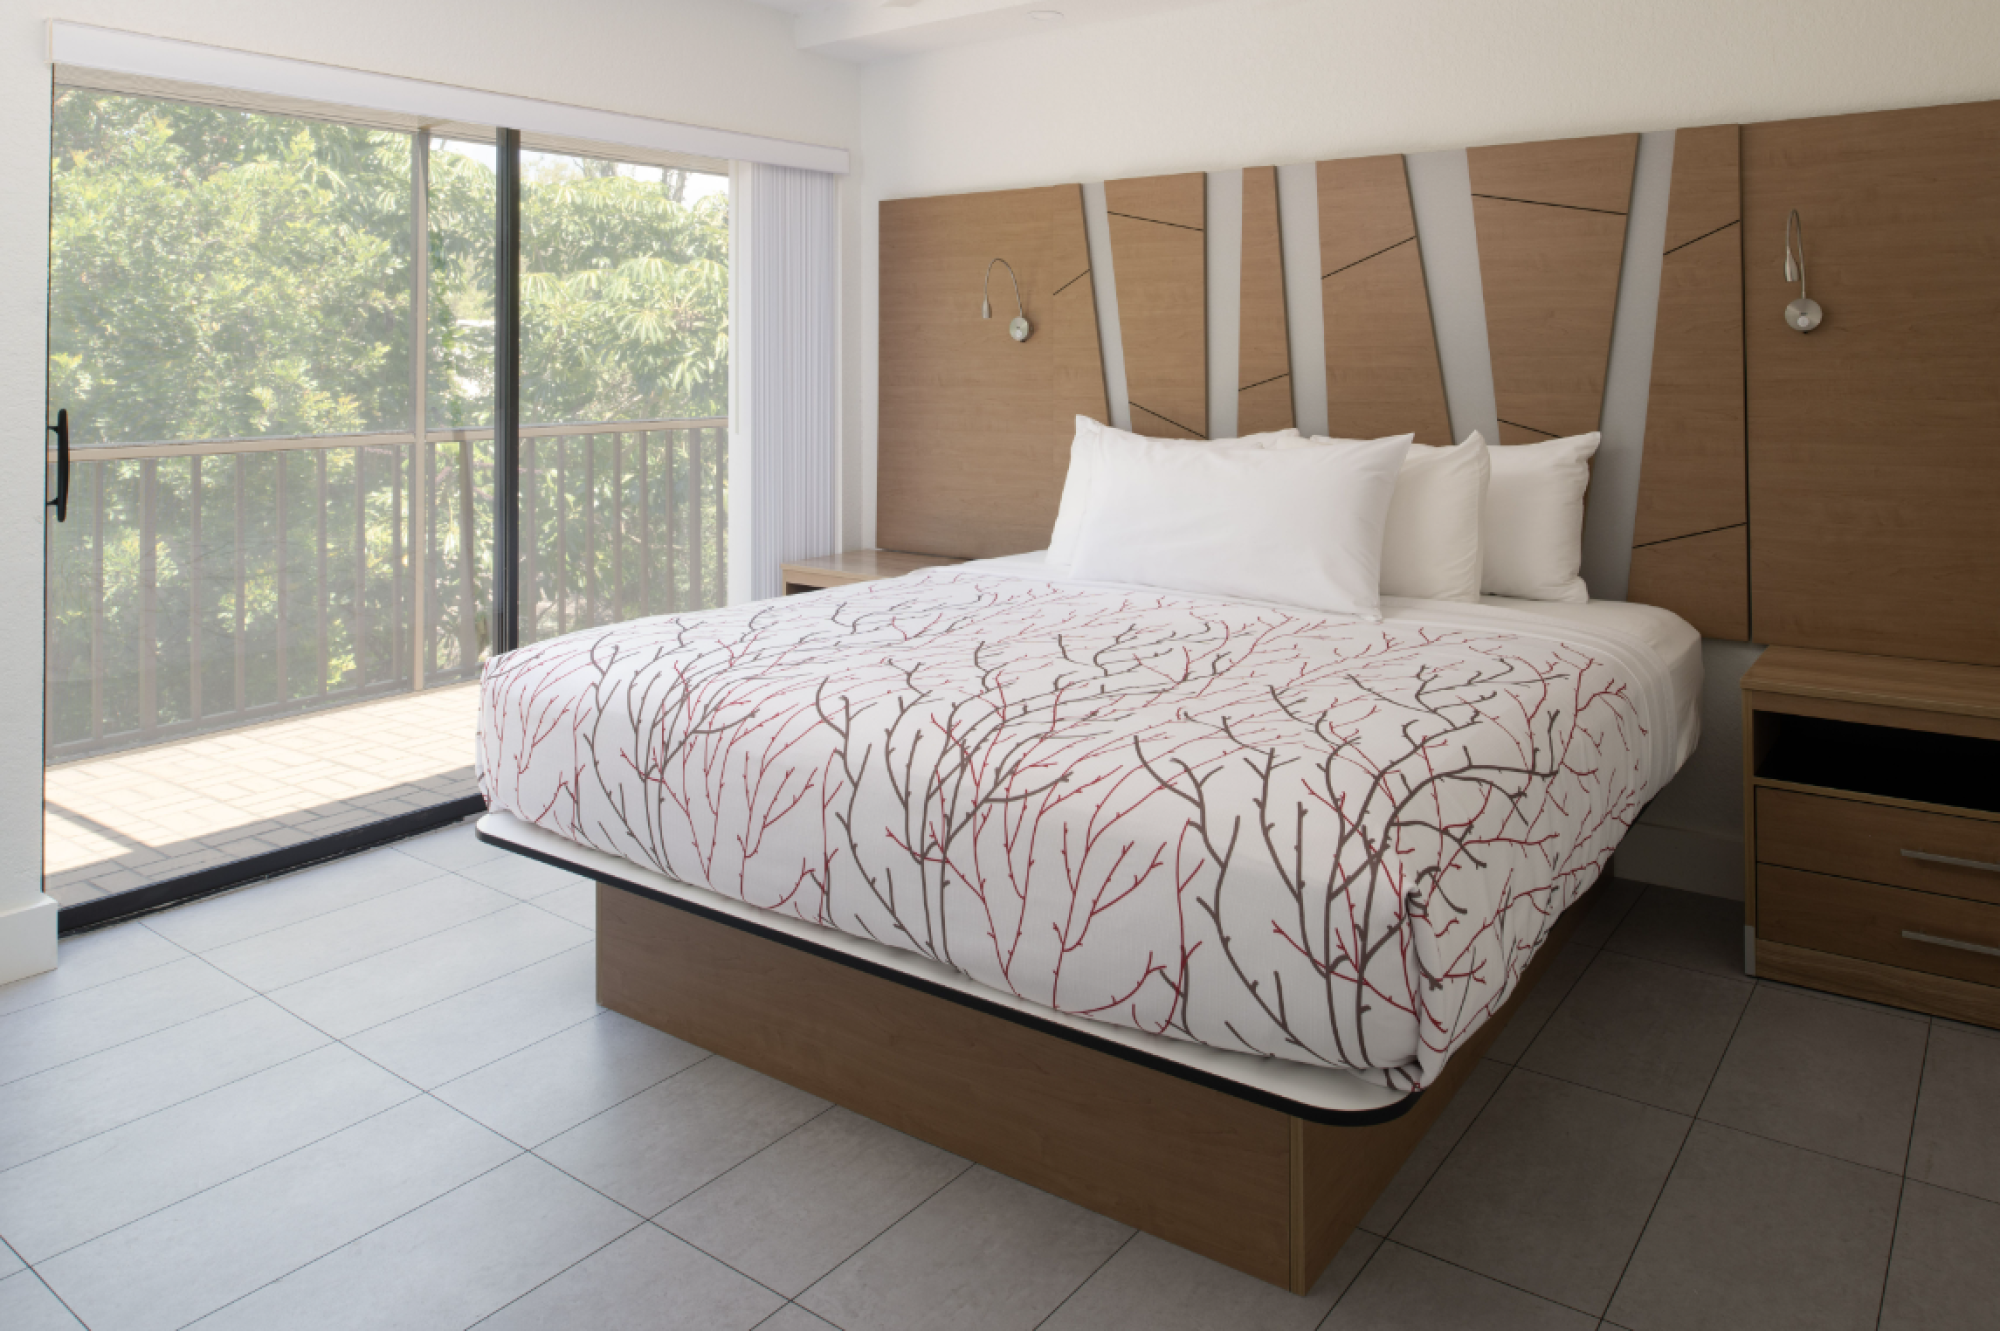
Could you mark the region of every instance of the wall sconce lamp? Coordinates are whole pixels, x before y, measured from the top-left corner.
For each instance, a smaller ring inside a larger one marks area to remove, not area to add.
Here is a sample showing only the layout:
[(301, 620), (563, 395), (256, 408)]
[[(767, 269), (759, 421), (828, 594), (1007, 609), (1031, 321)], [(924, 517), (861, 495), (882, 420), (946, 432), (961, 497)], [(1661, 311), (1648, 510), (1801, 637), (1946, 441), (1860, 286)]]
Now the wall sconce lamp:
[(990, 296), (990, 276), (992, 267), (997, 264), (1006, 267), (1013, 282), (1017, 303), (1017, 316), (1009, 324), (1009, 334), (1016, 342), (1025, 342), (1030, 336), (1032, 328), (1025, 316), (1025, 309), (1019, 292), (1018, 279), (1009, 263), (1004, 258), (994, 258), (989, 263), (982, 289), (982, 319), (991, 319)]
[[(1797, 281), (1799, 285), (1799, 297), (1788, 304), (1785, 311), (1785, 321), (1788, 326), (1802, 333), (1807, 333), (1818, 327), (1824, 317), (1819, 304), (1807, 296), (1803, 224), (1797, 209), (1792, 209), (1788, 216), (1786, 230), (1785, 274), (1787, 281)], [(1797, 243), (1796, 258), (1794, 254), (1794, 235), (1795, 231)]]

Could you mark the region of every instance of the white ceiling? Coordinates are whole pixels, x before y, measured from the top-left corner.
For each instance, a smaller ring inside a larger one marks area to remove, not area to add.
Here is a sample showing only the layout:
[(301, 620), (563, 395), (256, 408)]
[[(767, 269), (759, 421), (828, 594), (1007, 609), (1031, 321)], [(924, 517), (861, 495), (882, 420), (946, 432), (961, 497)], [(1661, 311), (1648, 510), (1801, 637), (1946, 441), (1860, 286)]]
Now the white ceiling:
[[(1136, 17), (1210, 2), (1206, 0), (759, 0), (767, 5), (794, 13), (795, 42), (802, 49), (860, 62), (1086, 24)], [(1060, 19), (1040, 20), (1029, 16), (1039, 11), (1060, 13)]]

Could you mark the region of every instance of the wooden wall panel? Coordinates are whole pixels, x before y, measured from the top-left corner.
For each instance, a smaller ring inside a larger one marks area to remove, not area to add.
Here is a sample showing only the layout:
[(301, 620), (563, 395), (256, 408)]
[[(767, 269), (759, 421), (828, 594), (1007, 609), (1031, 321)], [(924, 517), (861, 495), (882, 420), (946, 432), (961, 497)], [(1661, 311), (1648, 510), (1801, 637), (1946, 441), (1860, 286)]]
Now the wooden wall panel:
[(1238, 435), (1278, 430), (1293, 426), (1294, 418), (1278, 202), (1276, 167), (1247, 168), (1243, 174), (1243, 197), (1237, 425)]
[[(2000, 665), (2000, 304), (2000, 101), (1744, 126), (1742, 141), (1753, 635), (1757, 641), (1872, 654)], [(1792, 207), (1803, 217), (1811, 294), (1825, 309), (1823, 326), (1807, 335), (1785, 327), (1780, 312), (1798, 292), (1782, 273), (1785, 220)]]
[(1105, 185), (1126, 379), (1134, 432), (1160, 437), (1205, 439), (1208, 435), (1205, 226), (1206, 174), (1189, 174), (1109, 181)]
[[(884, 201), (880, 208), (880, 284), (877, 545), (915, 553), (980, 557), (1044, 548), (1055, 519), (1076, 412), (1103, 416), (1104, 388), (1083, 232), (1080, 186)], [(1014, 265), (1034, 334), (1018, 344), (1007, 333), (1015, 296), (1004, 269), (993, 270), (992, 320), (979, 317), (980, 287), (988, 262), (997, 255)]]
[(1098, 324), (1080, 185), (1053, 190), (1050, 223), (1050, 299), (1046, 331), (1051, 338), (1054, 376), (1052, 399), (1052, 466), (1058, 498), (1068, 467), (1076, 415), (1085, 415), (1101, 422), (1109, 419)]
[(1677, 132), (1634, 537), (1632, 598), (1674, 608), (1710, 637), (1742, 640), (1749, 630), (1747, 559), (1742, 287), (1738, 126), (1718, 126)]
[(1741, 525), (1635, 548), (1632, 552), (1627, 600), (1671, 609), (1694, 626), (1704, 637), (1742, 642), (1749, 638), (1748, 527)]
[(1403, 157), (1394, 155), (1320, 162), (1317, 166), (1321, 276), (1329, 429), (1337, 437), (1368, 438), (1415, 431), (1419, 443), (1446, 445), (1454, 443)]
[(1598, 428), (1638, 138), (1634, 134), (1471, 149), (1469, 162), (1486, 316), (1502, 444), (1587, 433)]

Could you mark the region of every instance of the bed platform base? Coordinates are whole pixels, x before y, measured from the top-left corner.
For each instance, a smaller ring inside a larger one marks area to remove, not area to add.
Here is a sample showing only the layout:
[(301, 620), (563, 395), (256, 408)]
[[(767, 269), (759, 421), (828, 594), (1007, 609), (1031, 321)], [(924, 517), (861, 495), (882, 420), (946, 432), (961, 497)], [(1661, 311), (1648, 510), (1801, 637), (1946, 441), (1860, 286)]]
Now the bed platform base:
[(1102, 1050), (613, 884), (598, 883), (598, 1000), (601, 1005), (1055, 1195), (1299, 1294), (1307, 1293), (1575, 929), (1582, 899), (1558, 919), (1509, 1003), (1461, 1048), (1432, 1087), (1368, 1121), (1322, 1122)]

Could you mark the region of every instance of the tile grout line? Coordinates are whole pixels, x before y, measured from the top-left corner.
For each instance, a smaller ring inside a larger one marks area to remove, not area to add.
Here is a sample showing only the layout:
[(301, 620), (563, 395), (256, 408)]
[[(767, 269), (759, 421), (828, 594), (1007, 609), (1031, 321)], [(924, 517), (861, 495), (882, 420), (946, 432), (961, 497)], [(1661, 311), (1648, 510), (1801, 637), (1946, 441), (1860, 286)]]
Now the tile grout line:
[[(397, 850), (400, 843), (392, 842), (296, 869), (280, 875), (251, 882), (211, 895), (153, 911), (130, 920), (112, 924), (113, 929), (127, 923), (146, 929), (162, 939), (195, 955), (259, 938), (280, 930), (307, 923), (447, 877), (458, 876), (456, 871), (439, 867)], [(192, 910), (242, 897), (256, 889), (276, 886), (320, 870), (357, 863), (361, 857), (392, 850), (403, 857), (437, 871), (435, 875), (382, 894), (310, 914), (204, 949), (192, 948), (171, 938), (152, 927), (153, 922), (166, 919), (183, 910)]]
[[(268, 989), (258, 987), (232, 973), (210, 959), (207, 953), (196, 953), (220, 971), (264, 996), (295, 984), (300, 984), (385, 955), (400, 948), (438, 937), (453, 930), (505, 912), (515, 906), (531, 904), (494, 889), (478, 884), (473, 885), (502, 898), (504, 903), (491, 910), (448, 924), (443, 925), (429, 933), (417, 935), (378, 951), (346, 961), (325, 970), (287, 980)], [(281, 932), (285, 929), (313, 923), (347, 911), (390, 901), (399, 896), (431, 885), (439, 879), (411, 885), (324, 915), (301, 921), (296, 925), (289, 925), (210, 950), (218, 951), (260, 938), (268, 937), (270, 933)]]
[[(1389, 1227), (1390, 1233), (1377, 1234), (1378, 1238), (1385, 1242), (1389, 1240), (1393, 1231), (1401, 1225), (1451, 1159), (1463, 1145), (1479, 1121), (1486, 1113), (1518, 1069), (1517, 1065), (1498, 1063), (1496, 1059), (1496, 1065), (1504, 1068), (1501, 1083), (1494, 1088), (1438, 1163)], [(1373, 1231), (1361, 1231), (1358, 1223), (1356, 1229), (1361, 1232)]]
[(815, 1280), (790, 1301), (797, 1303), (806, 1311), (831, 1322), (831, 1317), (825, 1317), (801, 1302), (804, 1296), (861, 1255), (865, 1251), (921, 1208), (978, 1166), (968, 1158), (965, 1167), (911, 1206), (829, 1270)]
[(216, 1092), (224, 1090), (323, 1050), (338, 1042), (327, 1036), (327, 1043), (317, 1045), (236, 1077), (114, 1125), (36, 1155), (24, 1158), (0, 1169), (0, 1177), (13, 1170), (57, 1154), (105, 1135), (132, 1126)]
[(1924, 1075), (1927, 1068), (1931, 1029), (1926, 1027), (1923, 1051), (1920, 1058), (1916, 1092), (1913, 1102), (1910, 1129), (1906, 1141), (1902, 1177), (1899, 1188), (1895, 1214), (1892, 1223), (1881, 1288), (1878, 1297), (1876, 1326), (1879, 1331), (1886, 1309), (1887, 1290), (1893, 1273), (1896, 1244), (1900, 1228), (1901, 1211), (1912, 1181), (1909, 1172), (1917, 1119), (1921, 1110)]
[[(265, 997), (218, 970), (216, 971), (247, 992), (243, 997), (209, 1010), (132, 1037), (76, 1057), (0, 1083), (0, 1089), (19, 1084), (41, 1075), (144, 1040), (221, 1012)], [(202, 960), (197, 956), (192, 956), (187, 960)], [(179, 961), (170, 964), (176, 965), (183, 964)]]
[(63, 1308), (85, 1331), (90, 1331), (88, 1324), (38, 1270), (24, 1261), (24, 1271), (15, 1274), (24, 1274), (32, 1276)]
[[(1616, 1304), (1616, 1296), (1630, 1272), (1631, 1266), (1657, 1213), (1659, 1205), (1671, 1183), (1695, 1126), (1702, 1122), (1700, 1113), (1708, 1098), (1747, 1015), (1751, 999), (1747, 998), (1738, 1012), (1729, 1038), (1724, 1044), (1722, 1053), (1711, 1072), (1701, 1097), (1677, 1147), (1673, 1161), (1662, 1178), (1639, 1234), (1628, 1253), (1605, 1307), (1597, 1314), (1601, 1320), (1608, 1319), (1610, 1307)], [(1755, 998), (1753, 984), (1751, 998)]]
[[(195, 955), (172, 941), (161, 937), (160, 941), (180, 951), (181, 955), (137, 970), (15, 1008), (0, 1015), (1, 1021), (66, 999), (93, 992), (113, 984), (147, 975)], [(24, 983), (36, 977), (30, 976), (14, 983)], [(0, 986), (0, 995), (4, 993), (6, 986)]]
[(273, 1286), (378, 1232), (511, 1164), (527, 1155), (525, 1151), (518, 1152), (425, 1201), (362, 1232), (309, 1260), (201, 1314), (181, 1327), (192, 1326)]
[[(277, 1001), (276, 995), (296, 985), (308, 983), (314, 979), (323, 979), (329, 976), (338, 975), (341, 971), (391, 956), (395, 952), (467, 927), (497, 918), (514, 908), (527, 906), (531, 903), (514, 900), (511, 905), (450, 927), (433, 934), (385, 949), (368, 957), (354, 961), (307, 979), (289, 983), (267, 992), (263, 995)], [(419, 1011), (486, 986), (500, 979), (506, 978), (531, 967), (553, 959), (584, 946), (595, 942), (594, 929), (590, 938), (577, 942), (548, 955), (523, 964), (501, 974), (482, 980), (449, 994), (444, 995), (409, 1011)], [(410, 1014), (405, 1012), (350, 1033), (354, 1037)], [(567, 921), (562, 921), (572, 928), (582, 928)], [(218, 965), (216, 969), (221, 973), (227, 975)], [(548, 917), (549, 912), (539, 912)]]
[[(345, 1044), (350, 1040), (446, 1002), (456, 999), (503, 980), (511, 978), (529, 969), (557, 959), (586, 946), (590, 946), (594, 943), (594, 939), (574, 944), (557, 952), (519, 966), (471, 985), (466, 988), (444, 995), (403, 1012), (352, 1032), (345, 1036), (333, 1036), (328, 1032), (330, 1038), (336, 1039)], [(280, 1008), (301, 1020), (313, 1024), (307, 1018), (286, 1006), (275, 995), (284, 991), (281, 989), (262, 996), (277, 1004)], [(385, 956), (397, 949), (391, 949), (376, 956)], [(338, 974), (337, 970), (325, 974)], [(479, 923), (478, 919), (467, 923)], [(314, 1029), (324, 1029), (315, 1025)], [(504, 912), (495, 912), (496, 915)]]
[[(698, 1185), (645, 1218), (650, 1222), (657, 1223), (659, 1217), (669, 1210), (685, 1201), (689, 1200), (714, 1184), (718, 1183), (774, 1147), (805, 1129), (809, 1125), (839, 1107), (836, 1102), (828, 1101), (825, 1107), (764, 1145), (718, 1174)], [(663, 1232), (673, 1233), (662, 1225)]]
[[(1549, 1306), (1576, 1312), (1587, 1317), (1603, 1318), (1606, 1314), (1594, 1313), (1477, 1269), (1450, 1258), (1444, 1257), (1412, 1244), (1382, 1237), (1377, 1253), (1383, 1248), (1394, 1246), (1417, 1254), (1525, 1295)], [(1370, 1264), (1375, 1259), (1371, 1255)]]
[[(435, 1087), (428, 1088), (431, 1094), (493, 1067), (514, 1057), (527, 1052), (562, 1036), (575, 1031), (607, 1014), (613, 1014), (611, 1009), (599, 1007), (597, 1011), (577, 1022), (549, 1033), (517, 1049), (489, 1060), (485, 1063), (478, 1065), (438, 1083)], [(641, 1094), (646, 1090), (660, 1083), (656, 1082), (632, 1094)], [(687, 1069), (680, 1069), (675, 1073), (671, 1073), (660, 1079), (663, 1081), (672, 1076), (678, 1075), (678, 1071)], [(524, 1149), (533, 1149), (533, 1147), (524, 1143)], [(561, 1131), (568, 1131), (567, 1128)]]
[(718, 1056), (704, 1051), (704, 1056), (653, 1083), (622, 1098), (612, 1104), (593, 1112), (585, 1118), (545, 1139), (533, 1147), (522, 1148), (538, 1155), (539, 1149), (632, 1100), (682, 1075)]
[(1043, 1317), (1034, 1324), (1033, 1331), (1038, 1331), (1057, 1315), (1064, 1306), (1079, 1293), (1143, 1232), (1134, 1227), (1122, 1242), (1081, 1280)]
[(423, 1095), (419, 1091), (319, 1137), (305, 1142), (255, 1165), (201, 1187), (155, 1209), (127, 1220), (58, 1251), (47, 1255), (30, 1264), (37, 1266), (50, 1262), (106, 1237), (257, 1172), (410, 1103)]
[[(1362, 1279), (1384, 1248), (1391, 1246), (1391, 1242), (1386, 1236), (1372, 1235), (1377, 1240), (1374, 1248), (1349, 1280), (1347, 1285), (1326, 1312), (1321, 1321), (1315, 1324), (1314, 1331), (1326, 1331), (1340, 1306)], [(1365, 1233), (1357, 1227), (1356, 1233)], [(1395, 1245), (1413, 1251), (1403, 1245)]]
[[(1574, 1310), (1587, 1316), (1594, 1315), (1602, 1318), (1605, 1313), (1590, 1314), (1586, 1309), (1581, 1309), (1545, 1295), (1479, 1270), (1410, 1243), (1401, 1242), (1393, 1239), (1393, 1234), (1386, 1234), (1377, 1236), (1381, 1241), (1376, 1254), (1372, 1254), (1368, 1264), (1372, 1264), (1375, 1256), (1379, 1254), (1381, 1247), (1386, 1247), (1392, 1244), (1406, 1250), (1418, 1253), (1429, 1258), (1451, 1266), (1482, 1278), (1515, 1290), (1554, 1306)], [(1495, 1100), (1497, 1100), (1506, 1083), (1517, 1071), (1527, 1071), (1530, 1076), (1541, 1075), (1532, 1071), (1510, 1067), (1507, 1079), (1503, 1079), (1502, 1085), (1496, 1088), (1485, 1104), (1475, 1116), (1473, 1122), (1469, 1124), (1458, 1140), (1447, 1154), (1444, 1160), (1441, 1160), (1437, 1168), (1405, 1209), (1403, 1216), (1399, 1217), (1392, 1229), (1400, 1227), (1402, 1222), (1415, 1207), (1422, 1195), (1443, 1171), (1447, 1162), (1463, 1145), (1466, 1139), (1471, 1134), (1473, 1127), (1488, 1111)], [(1360, 1273), (1356, 1273), (1355, 1284), (1359, 1281)], [(1614, 1286), (1613, 1297), (1615, 1297), (1616, 1286)], [(1634, 1252), (1638, 1244), (1635, 1241)], [(1646, 1106), (1650, 1108), (1658, 1108), (1655, 1106)], [(1345, 1299), (1345, 1292), (1341, 1298)], [(1644, 1103), (1636, 1101), (1632, 1103)], [(1630, 1257), (1628, 1252), (1628, 1263)], [(1607, 1299), (1607, 1310), (1609, 1303)], [(1622, 1099), (1627, 1097), (1617, 1097)], [(1328, 1315), (1331, 1316), (1331, 1310)]]
[(1688, 1120), (1690, 1124), (1698, 1122), (1714, 1128), (1778, 1145), (1891, 1177), (1900, 1177), (1891, 1171), (1814, 1148), (1787, 1141), (1716, 1120), (1703, 1119), (1693, 1114), (1659, 1105), (1624, 1093), (1612, 1091), (1533, 1068), (1519, 1068), (1530, 1074)]
[(463, 1331), (472, 1331), (552, 1282), (638, 1231), (646, 1226), (647, 1222), (641, 1217), (637, 1222), (573, 1262), (565, 1266), (466, 1326)]

